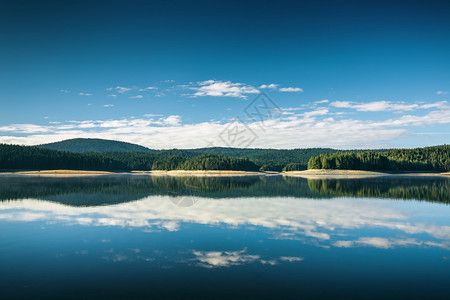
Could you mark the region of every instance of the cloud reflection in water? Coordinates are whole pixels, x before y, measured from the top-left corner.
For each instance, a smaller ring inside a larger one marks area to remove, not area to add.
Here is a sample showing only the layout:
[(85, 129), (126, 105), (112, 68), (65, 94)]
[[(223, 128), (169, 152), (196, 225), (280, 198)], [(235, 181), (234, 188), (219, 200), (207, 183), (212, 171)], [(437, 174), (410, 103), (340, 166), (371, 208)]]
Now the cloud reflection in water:
[[(402, 202), (374, 199), (348, 198), (338, 198), (321, 200), (279, 197), (269, 198), (232, 198), (219, 200), (215, 199), (199, 198), (193, 207), (180, 207), (173, 204), (171, 197), (163, 196), (151, 196), (141, 200), (113, 205), (92, 207), (73, 207), (51, 202), (32, 199), (0, 202), (0, 220), (11, 221), (44, 221), (86, 226), (113, 226), (144, 229), (152, 231), (156, 230), (181, 231), (184, 223), (193, 223), (213, 226), (226, 225), (231, 228), (251, 226), (258, 226), (268, 229), (274, 239), (297, 239), (306, 242), (313, 242), (323, 246), (332, 246), (345, 248), (363, 246), (367, 246), (387, 249), (397, 247), (424, 246), (435, 246), (450, 249), (450, 226), (424, 222), (422, 215), (426, 215), (427, 205), (419, 205), (415, 202)], [(240, 252), (217, 255), (217, 253), (203, 253), (195, 256), (202, 257), (202, 263), (217, 261), (242, 262)], [(369, 233), (356, 237), (355, 230), (381, 229), (391, 231), (393, 236), (389, 238), (373, 236)], [(444, 210), (448, 207), (442, 206)]]

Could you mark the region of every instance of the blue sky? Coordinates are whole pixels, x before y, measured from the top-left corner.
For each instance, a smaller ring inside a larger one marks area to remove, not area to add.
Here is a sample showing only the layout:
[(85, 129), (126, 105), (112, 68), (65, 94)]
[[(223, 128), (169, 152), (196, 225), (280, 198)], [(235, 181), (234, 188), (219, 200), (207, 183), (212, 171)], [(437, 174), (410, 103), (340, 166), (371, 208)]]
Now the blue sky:
[[(206, 146), (231, 146), (289, 148), (320, 147), (352, 148), (415, 147), (450, 143), (450, 3), (445, 1), (132, 1), (21, 1), (1, 1), (0, 18), (0, 104), (0, 142), (30, 145), (77, 137), (94, 137), (128, 141), (154, 148), (192, 148)], [(250, 105), (250, 110), (261, 112), (264, 117), (254, 119), (246, 110)], [(266, 100), (256, 99), (261, 91)], [(231, 135), (234, 129), (242, 136)]]

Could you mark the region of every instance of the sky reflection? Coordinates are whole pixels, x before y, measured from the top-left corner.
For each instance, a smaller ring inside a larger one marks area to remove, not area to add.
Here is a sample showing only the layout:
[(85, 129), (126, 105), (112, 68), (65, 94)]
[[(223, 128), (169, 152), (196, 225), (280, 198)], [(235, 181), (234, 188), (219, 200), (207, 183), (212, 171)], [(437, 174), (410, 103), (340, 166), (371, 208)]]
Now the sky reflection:
[[(10, 222), (20, 221), (24, 222), (43, 221), (47, 223), (59, 223), (67, 225), (94, 226), (105, 226), (138, 229), (145, 231), (182, 231), (187, 224), (196, 224), (217, 227), (225, 227), (238, 230), (256, 227), (266, 231), (268, 238), (282, 240), (295, 240), (324, 247), (350, 248), (355, 247), (372, 247), (386, 249), (401, 247), (437, 247), (450, 249), (450, 227), (446, 221), (450, 215), (450, 207), (443, 205), (412, 201), (402, 201), (355, 198), (335, 198), (324, 200), (279, 197), (269, 198), (231, 198), (225, 199), (195, 198), (193, 206), (177, 206), (174, 197), (162, 196), (152, 196), (137, 201), (105, 206), (83, 207), (74, 207), (36, 199), (27, 199), (15, 201), (5, 201), (0, 203), (0, 220)], [(252, 255), (239, 252), (208, 253), (194, 252), (195, 256), (204, 264), (214, 265), (214, 261), (221, 262), (238, 263), (249, 259)], [(437, 205), (441, 214), (431, 216), (436, 210)]]

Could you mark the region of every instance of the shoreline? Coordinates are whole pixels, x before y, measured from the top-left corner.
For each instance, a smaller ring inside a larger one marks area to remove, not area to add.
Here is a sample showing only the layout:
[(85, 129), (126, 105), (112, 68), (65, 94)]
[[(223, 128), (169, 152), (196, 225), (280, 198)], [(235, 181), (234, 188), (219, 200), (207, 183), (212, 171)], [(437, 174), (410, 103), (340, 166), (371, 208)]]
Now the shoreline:
[(323, 179), (327, 178), (336, 179), (358, 179), (385, 176), (412, 176), (417, 177), (421, 176), (430, 177), (450, 177), (450, 172), (386, 172), (374, 171), (352, 170), (321, 169), (319, 170), (310, 170), (279, 172), (267, 172), (245, 171), (219, 170), (173, 170), (167, 171), (163, 170), (143, 171), (118, 172), (104, 171), (70, 170), (46, 170), (24, 171), (13, 171), (1, 173), (0, 174), (8, 174), (30, 176), (68, 177), (97, 176), (126, 174), (131, 175), (166, 176), (171, 176), (180, 177), (185, 176), (208, 177), (222, 177), (261, 176), (269, 176), (278, 175), (292, 177), (300, 177), (312, 179)]
[(314, 170), (292, 171), (284, 172), (280, 173), (284, 176), (301, 177), (311, 179), (359, 179), (376, 177), (387, 176), (399, 176), (428, 177), (446, 177), (450, 176), (450, 172), (445, 172), (407, 171), (399, 172), (377, 171), (353, 170), (322, 169), (312, 169)]
[(13, 171), (1, 173), (0, 174), (5, 174), (29, 176), (61, 177), (76, 177), (93, 176), (116, 175), (137, 175), (160, 176), (190, 176), (207, 177), (252, 176), (262, 176), (267, 174), (263, 172), (240, 171), (224, 170), (174, 170), (166, 171), (162, 170), (144, 171), (117, 172), (105, 171), (70, 170), (36, 170), (34, 171)]
[(172, 170), (168, 171), (160, 170), (154, 170), (152, 171), (131, 171), (131, 174), (157, 176), (187, 176), (210, 177), (219, 177), (224, 176), (222, 177), (233, 176), (262, 176), (267, 174), (263, 172), (249, 171), (243, 171), (221, 170)]
[(68, 170), (62, 169), (64, 170), (48, 170), (28, 171), (6, 172), (6, 174), (22, 175), (29, 176), (35, 176), (56, 177), (74, 177), (95, 176), (117, 174), (119, 174), (118, 173), (106, 171), (98, 171), (76, 170)]

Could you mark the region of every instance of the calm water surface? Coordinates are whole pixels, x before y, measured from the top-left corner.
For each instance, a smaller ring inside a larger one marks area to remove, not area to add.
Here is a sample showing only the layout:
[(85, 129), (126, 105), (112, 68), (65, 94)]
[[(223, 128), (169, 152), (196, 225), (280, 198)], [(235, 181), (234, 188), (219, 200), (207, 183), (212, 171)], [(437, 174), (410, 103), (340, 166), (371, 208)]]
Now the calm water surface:
[(124, 175), (77, 178), (54, 178), (2, 175), (0, 179), (0, 299), (286, 299), (449, 299), (450, 289), (450, 178), (383, 177), (364, 179), (330, 180), (312, 180), (274, 176), (231, 178), (172, 177)]

